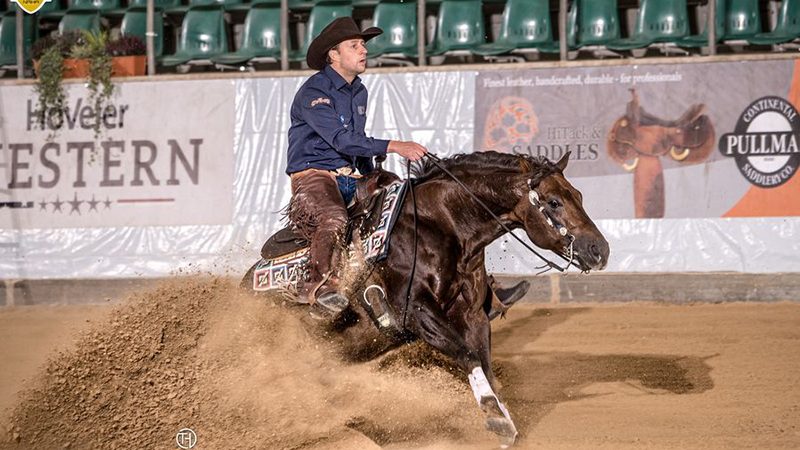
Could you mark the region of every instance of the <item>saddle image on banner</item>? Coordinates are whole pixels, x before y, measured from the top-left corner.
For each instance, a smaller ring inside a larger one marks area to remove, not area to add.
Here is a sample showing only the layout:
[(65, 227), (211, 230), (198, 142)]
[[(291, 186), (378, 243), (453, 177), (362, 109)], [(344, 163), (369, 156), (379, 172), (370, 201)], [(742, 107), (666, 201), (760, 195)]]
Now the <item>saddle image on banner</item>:
[[(262, 258), (257, 264), (253, 273), (253, 291), (266, 291), (277, 289), (295, 290), (299, 282), (308, 280), (308, 242), (294, 235), (289, 227), (278, 232), (265, 244), (265, 248), (278, 249), (270, 251), (262, 249)], [(366, 218), (362, 227), (351, 226), (355, 234), (359, 228), (368, 232), (362, 232), (361, 241), (366, 266), (370, 267), (386, 258), (389, 250), (391, 233), (401, 209), (407, 189), (407, 181), (397, 180), (384, 187), (373, 211)], [(349, 235), (348, 245), (354, 241)]]
[(636, 218), (663, 218), (665, 211), (665, 188), (663, 168), (661, 158), (669, 158), (682, 165), (698, 164), (706, 160), (714, 149), (715, 141), (715, 131), (713, 123), (705, 113), (706, 106), (702, 104), (691, 105), (678, 119), (664, 119), (648, 112), (641, 106), (636, 89), (630, 89), (632, 98), (627, 104), (625, 114), (617, 119), (607, 135), (607, 151), (610, 158), (622, 166), (625, 170), (634, 174), (634, 202)]

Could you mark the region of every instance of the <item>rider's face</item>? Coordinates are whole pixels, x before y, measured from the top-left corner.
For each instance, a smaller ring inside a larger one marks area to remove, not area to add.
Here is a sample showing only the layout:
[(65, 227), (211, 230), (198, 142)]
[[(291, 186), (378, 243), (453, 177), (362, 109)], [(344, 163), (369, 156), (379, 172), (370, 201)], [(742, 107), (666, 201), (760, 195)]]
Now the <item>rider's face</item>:
[(335, 48), (330, 51), (329, 55), (331, 59), (331, 67), (335, 70), (347, 80), (350, 81), (366, 70), (366, 64), (367, 50), (364, 39), (358, 38), (344, 41), (338, 44)]

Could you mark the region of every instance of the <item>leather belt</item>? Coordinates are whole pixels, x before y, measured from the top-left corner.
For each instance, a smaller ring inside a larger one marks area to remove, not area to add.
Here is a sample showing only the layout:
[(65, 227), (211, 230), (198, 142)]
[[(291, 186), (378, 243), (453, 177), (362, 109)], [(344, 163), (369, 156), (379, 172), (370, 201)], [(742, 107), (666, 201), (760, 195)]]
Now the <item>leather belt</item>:
[(329, 171), (337, 176), (342, 176), (354, 178), (360, 178), (362, 175), (356, 171), (353, 167), (345, 166)]

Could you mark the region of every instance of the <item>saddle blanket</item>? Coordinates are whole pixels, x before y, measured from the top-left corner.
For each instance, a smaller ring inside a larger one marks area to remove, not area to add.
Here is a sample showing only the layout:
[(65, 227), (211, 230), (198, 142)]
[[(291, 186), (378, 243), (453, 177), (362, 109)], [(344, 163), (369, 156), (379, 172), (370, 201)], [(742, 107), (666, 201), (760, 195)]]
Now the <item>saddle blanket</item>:
[[(365, 261), (369, 267), (385, 259), (388, 254), (391, 232), (399, 215), (407, 189), (407, 181), (399, 180), (393, 182), (385, 187), (377, 222), (367, 238), (363, 240), (363, 249)], [(253, 281), (253, 290), (258, 291), (265, 291), (277, 288), (285, 288), (296, 285), (299, 281), (308, 279), (308, 272), (307, 268), (309, 247), (305, 247), (296, 251), (271, 259), (261, 259), (254, 270)]]

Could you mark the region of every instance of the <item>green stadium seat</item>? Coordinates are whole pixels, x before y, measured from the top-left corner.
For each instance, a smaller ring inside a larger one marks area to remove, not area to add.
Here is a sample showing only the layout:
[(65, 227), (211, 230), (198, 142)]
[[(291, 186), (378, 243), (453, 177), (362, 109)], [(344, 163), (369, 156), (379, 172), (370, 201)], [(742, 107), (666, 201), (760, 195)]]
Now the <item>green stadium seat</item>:
[(775, 29), (770, 32), (756, 34), (753, 38), (749, 39), (749, 43), (761, 45), (771, 45), (784, 43), (792, 41), (800, 37), (800, 0), (783, 0), (780, 9)]
[(425, 50), (429, 56), (436, 56), (448, 54), (472, 54), (474, 50), (486, 42), (484, 27), (484, 19), (482, 11), (482, 5), (480, 0), (442, 0), (439, 11), (436, 30), (432, 44)]
[(607, 48), (618, 51), (644, 48), (656, 43), (675, 43), (689, 34), (689, 21), (686, 0), (641, 0), (633, 35), (627, 38), (620, 39), (607, 43)]
[[(146, 8), (135, 6), (128, 9), (123, 16), (120, 27), (120, 34), (123, 36), (136, 36), (146, 43)], [(160, 58), (163, 53), (164, 29), (163, 16), (157, 8), (153, 17), (154, 45), (154, 54), (156, 58)]]
[(241, 4), (243, 0), (189, 0), (189, 7), (196, 6), (223, 5), (223, 7), (227, 7)]
[(341, 17), (352, 16), (353, 7), (350, 2), (334, 2), (330, 3), (326, 2), (315, 3), (312, 8), (306, 25), (305, 36), (300, 48), (291, 52), (289, 57), (290, 61), (305, 61), (308, 47), (313, 39), (330, 23), (335, 19)]
[(98, 11), (94, 10), (67, 10), (58, 24), (59, 34), (68, 31), (80, 29), (92, 31), (100, 31), (100, 19)]
[(384, 0), (376, 5), (373, 17), (373, 25), (384, 30), (383, 34), (370, 40), (367, 44), (369, 59), (382, 58), (382, 59), (399, 57), (404, 58), (416, 58), (418, 41), (417, 24), (417, 1), (398, 2)]
[(66, 9), (62, 7), (61, 0), (52, 0), (42, 4), (42, 5), (35, 15), (39, 19), (60, 19), (66, 13)]
[(577, 0), (578, 29), (577, 42), (577, 47), (592, 46), (605, 46), (610, 42), (619, 39), (621, 35), (617, 0)]
[(518, 50), (537, 48), (544, 46), (550, 46), (554, 45), (549, 8), (549, 0), (508, 0), (503, 11), (500, 32), (497, 38), (494, 42), (482, 45), (474, 49), (474, 53), (486, 56), (503, 54)]
[(728, 0), (726, 7), (725, 32), (722, 41), (726, 42), (731, 41), (746, 41), (762, 31), (758, 0)]
[(210, 58), (228, 52), (227, 33), (224, 18), (224, 9), (216, 4), (209, 6), (194, 6), (189, 9), (183, 19), (180, 36), (177, 45), (176, 53), (164, 57), (161, 62), (166, 67), (180, 66), (178, 71), (187, 71), (190, 65), (212, 65)]
[[(716, 10), (715, 30), (717, 42), (721, 42), (725, 34), (726, 8), (726, 0), (715, 0), (716, 2), (715, 6)], [(688, 36), (678, 41), (678, 45), (683, 47), (698, 48), (708, 46), (708, 35), (707, 22), (702, 25), (703, 31), (699, 34)]]
[(242, 44), (237, 51), (212, 57), (211, 61), (219, 66), (226, 66), (258, 63), (259, 62), (279, 62), (281, 50), (280, 29), (280, 4), (270, 3), (257, 3), (252, 5), (245, 19), (242, 36)]
[(94, 10), (103, 11), (115, 9), (120, 9), (121, 4), (120, 0), (73, 0), (69, 9), (70, 10)]
[[(620, 25), (617, 0), (576, 0), (569, 9), (567, 21), (567, 40), (568, 58), (573, 59), (577, 56), (579, 51), (586, 50), (591, 51), (594, 56), (600, 58), (607, 56), (619, 57), (620, 55), (606, 48), (606, 44), (620, 39)], [(559, 42), (555, 40), (552, 46), (545, 47), (541, 50), (548, 53), (560, 53)]]
[[(181, 0), (154, 0), (154, 8), (158, 10), (166, 10), (172, 8), (181, 6)], [(129, 4), (129, 8), (146, 8), (147, 4), (147, 0), (130, 0), (128, 4)]]
[[(14, 8), (0, 15), (0, 68), (8, 69), (12, 68), (16, 69), (17, 61), (16, 34), (16, 12)], [(24, 57), (25, 61), (29, 61), (29, 54), (31, 46), (35, 38), (35, 29), (34, 16), (27, 14), (23, 14), (23, 43)]]

